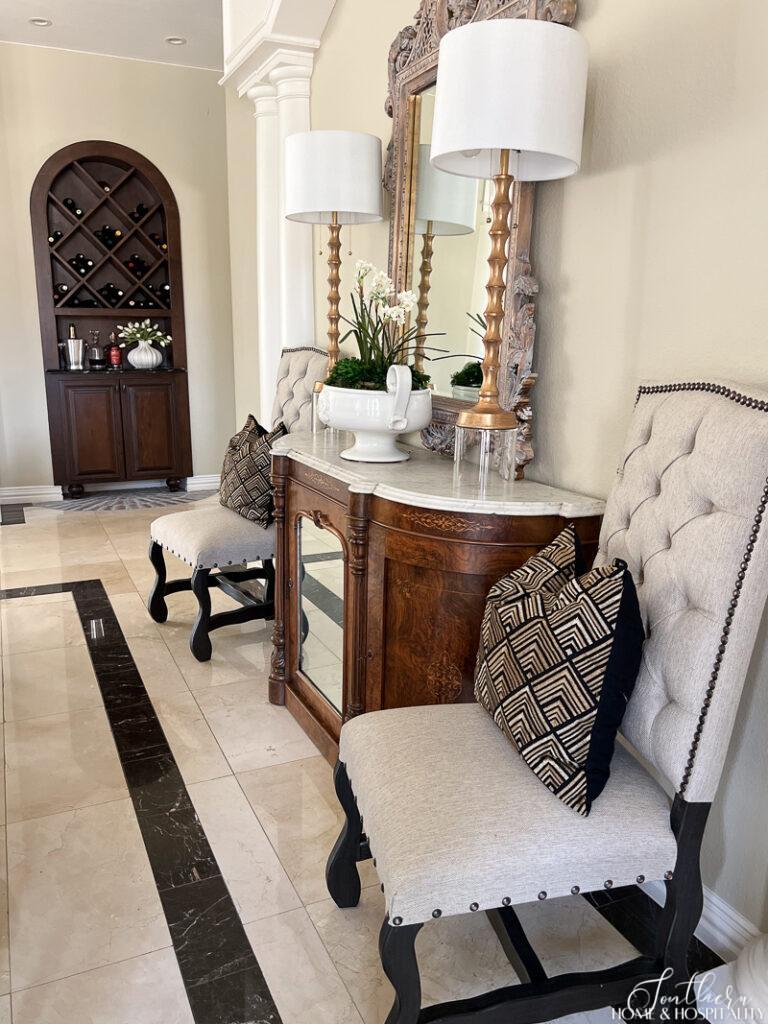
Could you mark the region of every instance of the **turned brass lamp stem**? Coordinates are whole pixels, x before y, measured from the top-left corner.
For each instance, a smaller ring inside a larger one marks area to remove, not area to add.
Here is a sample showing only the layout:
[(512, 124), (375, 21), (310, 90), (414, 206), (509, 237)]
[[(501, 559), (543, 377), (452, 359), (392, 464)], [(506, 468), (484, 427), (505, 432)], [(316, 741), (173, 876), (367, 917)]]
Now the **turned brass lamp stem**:
[(509, 218), (511, 207), (510, 191), (513, 179), (509, 172), (509, 150), (504, 148), (501, 152), (499, 173), (494, 176), (495, 191), (491, 206), (492, 221), (489, 233), (492, 243), (488, 261), (490, 272), (486, 290), (488, 298), (485, 314), (487, 327), (483, 340), (484, 354), (482, 365), (483, 379), (477, 403), (471, 408), (460, 413), (457, 419), (457, 426), (481, 429), (514, 429), (518, 423), (514, 412), (503, 410), (499, 404), (498, 378), (500, 366), (500, 352), (504, 314), (504, 297), (505, 287), (504, 272), (507, 261), (506, 247), (510, 234)]
[(418, 303), (418, 313), (416, 323), (418, 329), (415, 341), (414, 368), (419, 371), (424, 371), (424, 347), (428, 317), (430, 282), (432, 270), (432, 262), (434, 235), (433, 230), (433, 221), (427, 220), (427, 229), (423, 236), (423, 242), (421, 258)]
[(329, 228), (328, 255), (328, 265), (329, 271), (327, 280), (329, 285), (328, 300), (328, 373), (332, 370), (338, 361), (340, 352), (339, 344), (340, 296), (339, 288), (340, 280), (340, 226), (337, 212), (333, 212)]

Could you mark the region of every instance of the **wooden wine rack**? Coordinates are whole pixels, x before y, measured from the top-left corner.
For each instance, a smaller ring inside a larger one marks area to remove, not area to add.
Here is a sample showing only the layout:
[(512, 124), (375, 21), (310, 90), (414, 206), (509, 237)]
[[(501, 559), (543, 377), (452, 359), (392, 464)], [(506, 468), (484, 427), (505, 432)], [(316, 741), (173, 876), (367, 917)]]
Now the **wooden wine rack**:
[[(50, 156), (39, 172), (31, 192), (31, 217), (54, 481), (67, 487), (71, 497), (82, 495), (86, 483), (164, 478), (173, 490), (192, 472), (179, 215), (172, 189), (162, 173), (140, 153), (113, 143), (93, 141), (73, 144)], [(121, 368), (89, 369), (90, 331), (98, 331), (102, 348), (119, 325), (148, 318), (173, 339), (160, 368), (153, 371), (135, 371), (124, 357)], [(69, 324), (74, 322), (87, 350), (84, 371), (67, 370), (61, 363), (59, 342), (67, 338)], [(110, 249), (96, 233), (106, 225), (123, 232)], [(118, 305), (112, 305), (100, 292), (110, 282), (123, 292)], [(148, 268), (140, 276), (125, 265), (131, 255), (137, 254)], [(68, 261), (81, 252), (92, 264), (80, 272)], [(170, 289), (166, 302), (147, 288), (168, 283)], [(153, 233), (166, 242), (166, 251), (152, 240)], [(73, 305), (73, 300), (88, 301), (92, 306)], [(130, 217), (143, 204), (140, 217)], [(79, 216), (65, 201), (71, 199)], [(143, 300), (146, 306), (130, 305)]]
[[(39, 173), (32, 191), (31, 211), (45, 369), (59, 369), (58, 341), (66, 339), (68, 323), (83, 320), (77, 332), (89, 345), (89, 330), (98, 330), (102, 346), (119, 324), (149, 317), (174, 338), (167, 355), (174, 367), (185, 367), (186, 361), (178, 208), (170, 186), (160, 172), (139, 153), (113, 143), (83, 142), (64, 148), (48, 160)], [(106, 224), (122, 231), (122, 236), (110, 250), (95, 234)], [(124, 292), (119, 306), (113, 306), (98, 293), (110, 281)], [(135, 252), (149, 265), (146, 273), (139, 277), (128, 269), (124, 262)], [(67, 261), (81, 252), (94, 264), (82, 275)], [(146, 288), (165, 283), (170, 286), (170, 302), (165, 302)], [(63, 203), (70, 197), (82, 211), (80, 218)], [(153, 242), (149, 235), (156, 234), (167, 243), (167, 253)], [(130, 217), (141, 203), (147, 210), (137, 222)], [(72, 306), (73, 298), (95, 303), (94, 307)], [(54, 295), (57, 284), (68, 286), (63, 298)], [(156, 302), (156, 308), (143, 308), (131, 302)], [(47, 240), (57, 230), (62, 236), (52, 245)]]

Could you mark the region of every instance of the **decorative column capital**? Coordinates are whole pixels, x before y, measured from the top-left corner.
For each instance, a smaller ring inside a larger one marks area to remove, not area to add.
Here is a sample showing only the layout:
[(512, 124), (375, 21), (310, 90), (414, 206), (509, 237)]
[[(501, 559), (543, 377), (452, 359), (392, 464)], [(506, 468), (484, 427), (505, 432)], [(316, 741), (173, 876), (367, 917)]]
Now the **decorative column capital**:
[(312, 62), (308, 63), (282, 65), (273, 69), (269, 74), (269, 80), (276, 89), (277, 101), (288, 99), (310, 99), (310, 83), (312, 72)]
[(267, 84), (263, 84), (252, 87), (248, 89), (246, 95), (254, 104), (254, 112), (253, 117), (258, 118), (264, 116), (276, 116), (277, 112), (277, 106), (276, 101), (277, 91), (275, 86)]

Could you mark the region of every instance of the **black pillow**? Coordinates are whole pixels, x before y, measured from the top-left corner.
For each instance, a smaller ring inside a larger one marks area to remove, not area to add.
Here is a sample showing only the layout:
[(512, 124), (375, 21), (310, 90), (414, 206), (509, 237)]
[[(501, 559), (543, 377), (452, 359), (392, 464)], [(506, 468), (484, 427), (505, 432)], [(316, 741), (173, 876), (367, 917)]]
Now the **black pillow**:
[(249, 414), (244, 428), (231, 438), (223, 462), (220, 487), (220, 503), (249, 520), (265, 528), (272, 522), (274, 510), (273, 490), (270, 479), (271, 463), (271, 447), (275, 440), (287, 433), (282, 421), (269, 433)]
[(608, 780), (616, 735), (639, 672), (644, 632), (635, 586), (625, 563), (619, 561), (584, 572), (574, 527), (570, 524), (549, 546), (491, 587), (487, 600), (476, 667), (475, 696), (517, 748), (524, 760), (546, 787), (577, 812), (586, 816)]

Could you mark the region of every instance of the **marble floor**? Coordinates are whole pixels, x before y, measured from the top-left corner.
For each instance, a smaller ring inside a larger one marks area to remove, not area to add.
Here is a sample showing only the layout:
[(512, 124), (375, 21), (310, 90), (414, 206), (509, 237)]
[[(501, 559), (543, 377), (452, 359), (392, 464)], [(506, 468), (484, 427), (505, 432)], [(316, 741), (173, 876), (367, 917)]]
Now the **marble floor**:
[[(383, 914), (383, 900), (372, 862), (362, 865), (363, 893), (359, 908), (341, 911), (330, 901), (324, 883), (324, 863), (341, 824), (329, 766), (286, 710), (268, 704), (269, 625), (260, 621), (217, 631), (212, 660), (201, 665), (186, 646), (195, 607), (190, 593), (169, 596), (169, 621), (158, 627), (145, 612), (144, 601), (153, 576), (146, 554), (149, 522), (174, 508), (118, 511), (26, 508), (23, 521), (0, 526), (0, 648), (2, 655), (4, 778), (1, 856), (4, 885), (0, 913), (0, 1024), (384, 1024), (393, 994), (379, 967), (376, 938)], [(427, 924), (417, 940), (426, 1003), (470, 995), (515, 980), (486, 917), (469, 915)], [(520, 915), (545, 965), (554, 973), (619, 963), (635, 952), (599, 909), (580, 897), (521, 907)], [(337, 570), (318, 561), (330, 591), (338, 590)], [(186, 567), (170, 557), (169, 578), (183, 574)], [(213, 603), (229, 607), (228, 598), (214, 589)], [(588, 1019), (611, 1020), (607, 1010)]]

